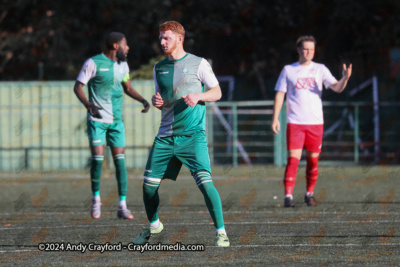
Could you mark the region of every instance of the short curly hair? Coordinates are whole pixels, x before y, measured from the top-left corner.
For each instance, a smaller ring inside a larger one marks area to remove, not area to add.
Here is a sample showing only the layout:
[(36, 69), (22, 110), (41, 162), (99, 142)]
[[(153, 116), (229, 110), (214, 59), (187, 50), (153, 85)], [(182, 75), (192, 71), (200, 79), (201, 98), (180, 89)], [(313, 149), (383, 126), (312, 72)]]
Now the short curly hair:
[(167, 21), (160, 25), (159, 26), (159, 32), (171, 30), (171, 31), (181, 35), (184, 37), (185, 37), (185, 30), (184, 28), (179, 22), (175, 21)]

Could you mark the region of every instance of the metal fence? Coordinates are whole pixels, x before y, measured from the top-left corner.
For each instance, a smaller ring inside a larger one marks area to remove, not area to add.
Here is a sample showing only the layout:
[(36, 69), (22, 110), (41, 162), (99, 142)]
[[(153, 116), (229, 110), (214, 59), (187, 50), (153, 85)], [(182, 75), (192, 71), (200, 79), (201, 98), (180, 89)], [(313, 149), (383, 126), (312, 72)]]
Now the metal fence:
[[(0, 82), (0, 170), (43, 169), (80, 169), (90, 166), (90, 154), (86, 132), (86, 111), (73, 93), (74, 82)], [(282, 128), (279, 135), (274, 135), (270, 128), (272, 116), (273, 101), (255, 101), (253, 102), (219, 102), (207, 104), (207, 133), (210, 151), (210, 159), (213, 165), (268, 164), (284, 165), (286, 161), (285, 110), (283, 106), (280, 117)], [(400, 126), (396, 116), (400, 111), (400, 103), (379, 103), (380, 124), (377, 126), (381, 136), (376, 140), (376, 122), (374, 125), (374, 105), (365, 102), (339, 103), (324, 102), (325, 132), (320, 163), (326, 164), (359, 163), (384, 161), (396, 164), (400, 153), (399, 143), (397, 139)], [(144, 168), (149, 150), (159, 127), (161, 112), (153, 107), (147, 114), (139, 113), (143, 105), (125, 96), (123, 108), (126, 136), (126, 163), (128, 168)], [(153, 81), (134, 81), (132, 86), (149, 101), (154, 91)], [(108, 149), (105, 158), (107, 168), (114, 168)]]
[[(379, 113), (371, 102), (360, 102), (338, 103), (324, 101), (323, 105), (324, 113), (324, 134), (322, 150), (320, 157), (321, 164), (329, 165), (348, 164), (375, 164), (380, 163), (399, 164), (400, 144), (397, 140), (400, 128), (400, 122), (394, 118), (400, 111), (400, 103), (379, 103)], [(284, 103), (280, 115), (281, 130), (277, 136), (272, 132), (271, 128), (273, 109), (273, 101), (255, 101), (253, 102), (220, 102), (209, 104), (208, 117), (208, 134), (210, 141), (210, 157), (212, 162), (217, 165), (230, 164), (234, 166), (241, 164), (251, 165), (256, 164), (274, 164), (281, 167), (286, 164), (287, 157), (286, 136), (286, 109)]]

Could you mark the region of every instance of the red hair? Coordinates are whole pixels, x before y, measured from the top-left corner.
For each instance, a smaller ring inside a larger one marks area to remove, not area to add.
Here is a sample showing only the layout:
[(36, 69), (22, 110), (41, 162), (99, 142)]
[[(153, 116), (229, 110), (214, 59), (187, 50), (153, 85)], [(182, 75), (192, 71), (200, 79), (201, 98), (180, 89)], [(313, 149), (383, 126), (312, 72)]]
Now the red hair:
[(167, 21), (160, 25), (159, 26), (159, 32), (171, 30), (173, 32), (182, 35), (184, 38), (185, 36), (185, 30), (184, 28), (179, 22), (175, 21)]

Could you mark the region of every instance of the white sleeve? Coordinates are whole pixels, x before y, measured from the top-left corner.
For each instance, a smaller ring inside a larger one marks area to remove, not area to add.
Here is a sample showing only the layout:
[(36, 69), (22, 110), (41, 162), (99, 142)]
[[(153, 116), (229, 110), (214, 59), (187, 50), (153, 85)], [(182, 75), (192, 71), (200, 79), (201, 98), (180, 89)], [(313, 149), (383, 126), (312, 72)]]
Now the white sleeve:
[(126, 73), (124, 74), (129, 74), (130, 72), (129, 65), (125, 62), (126, 69)]
[(328, 89), (330, 85), (337, 82), (337, 80), (331, 73), (328, 68), (324, 65), (323, 64), (322, 80), (324, 85), (326, 89)]
[(153, 68), (153, 75), (155, 86), (155, 95), (158, 91), (158, 93), (161, 93), (158, 85), (156, 77), (155, 66)]
[(287, 92), (287, 73), (285, 67), (281, 72), (281, 73), (279, 77), (275, 87), (275, 91)]
[(219, 83), (209, 63), (203, 58), (200, 63), (198, 70), (197, 75), (200, 81), (204, 84), (209, 88), (212, 88), (218, 85)]
[(90, 58), (86, 60), (76, 80), (84, 84), (87, 84), (91, 78), (95, 77), (96, 73), (96, 66), (94, 62), (91, 58)]

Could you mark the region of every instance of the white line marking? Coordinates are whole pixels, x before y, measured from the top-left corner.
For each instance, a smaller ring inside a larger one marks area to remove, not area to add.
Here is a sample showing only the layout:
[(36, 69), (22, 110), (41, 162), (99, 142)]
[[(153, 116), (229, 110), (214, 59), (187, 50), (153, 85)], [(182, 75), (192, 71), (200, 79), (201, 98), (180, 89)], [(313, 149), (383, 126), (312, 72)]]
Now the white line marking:
[[(351, 244), (286, 244), (264, 245), (239, 245), (235, 246), (235, 245), (228, 247), (231, 248), (242, 248), (261, 247), (344, 247), (351, 247), (372, 246), (400, 246), (400, 243), (394, 243), (384, 244), (380, 243), (368, 244), (353, 244), (349, 243)], [(38, 250), (11, 250), (9, 251), (0, 251), (0, 253), (18, 253), (36, 251), (40, 251)], [(206, 246), (206, 248), (215, 248), (218, 246)], [(229, 249), (227, 248), (221, 248), (224, 249)]]
[[(224, 225), (251, 225), (258, 224), (256, 225), (265, 224), (265, 225), (272, 224), (281, 224), (279, 225), (286, 224), (332, 224), (330, 223), (338, 224), (342, 223), (347, 225), (350, 221), (308, 221), (304, 221), (294, 222), (288, 222), (284, 221), (278, 222), (279, 221), (265, 222), (229, 222)], [(144, 224), (134, 223), (129, 224), (123, 224), (95, 225), (92, 224), (74, 225), (47, 226), (48, 229), (69, 228), (77, 228), (100, 227), (111, 227), (115, 226), (122, 227), (126, 227), (139, 226)], [(170, 226), (179, 225), (212, 225), (213, 223), (206, 221), (202, 223), (162, 223), (165, 225), (172, 225)], [(29, 229), (42, 229), (42, 226), (38, 227), (6, 227), (0, 228), (0, 230), (6, 230)], [(373, 221), (370, 221), (367, 223), (400, 223), (400, 220), (391, 220), (393, 221), (387, 220), (377, 220)], [(361, 225), (368, 224), (366, 223), (355, 223)]]
[[(321, 215), (336, 215), (338, 214), (342, 216), (353, 215), (364, 215), (362, 214), (369, 215), (400, 215), (400, 212), (375, 212), (377, 213), (369, 212), (314, 212), (311, 210), (308, 212), (303, 211), (296, 213), (295, 211), (291, 212), (287, 212), (265, 211), (251, 211), (250, 209), (249, 214), (272, 214), (277, 216), (286, 215), (293, 215), (289, 217), (300, 215), (304, 215), (305, 213), (309, 214), (309, 213)], [(88, 214), (88, 212), (75, 212), (66, 211), (62, 212), (41, 212), (42, 215), (51, 215), (72, 214)], [(201, 211), (179, 210), (184, 214), (209, 214), (209, 211)], [(224, 211), (224, 214), (241, 214), (245, 212), (247, 213), (247, 209), (242, 211)], [(0, 216), (21, 215), (21, 213), (0, 213)], [(162, 210), (161, 213), (175, 212), (177, 209), (169, 209), (167, 210)], [(138, 211), (134, 214), (145, 214), (145, 211)], [(53, 209), (50, 206), (49, 209)]]

